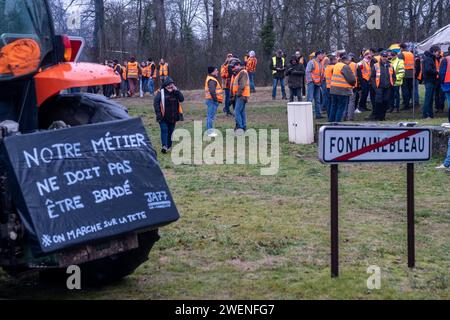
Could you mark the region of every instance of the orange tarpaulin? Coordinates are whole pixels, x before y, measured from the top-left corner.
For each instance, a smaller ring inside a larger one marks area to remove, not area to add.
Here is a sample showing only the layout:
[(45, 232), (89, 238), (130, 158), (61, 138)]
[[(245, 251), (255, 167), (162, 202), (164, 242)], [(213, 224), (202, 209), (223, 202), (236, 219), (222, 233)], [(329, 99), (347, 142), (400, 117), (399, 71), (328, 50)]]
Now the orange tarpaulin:
[(11, 74), (14, 76), (19, 76), (31, 73), (37, 70), (40, 63), (41, 53), (39, 44), (34, 39), (19, 39), (3, 47), (0, 51), (0, 74)]

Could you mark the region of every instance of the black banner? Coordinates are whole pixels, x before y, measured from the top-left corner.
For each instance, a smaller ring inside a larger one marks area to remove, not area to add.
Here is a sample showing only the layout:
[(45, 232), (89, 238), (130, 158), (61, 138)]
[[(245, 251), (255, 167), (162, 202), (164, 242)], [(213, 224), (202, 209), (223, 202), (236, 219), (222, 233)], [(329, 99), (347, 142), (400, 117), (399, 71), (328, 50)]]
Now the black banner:
[(179, 215), (142, 122), (139, 118), (131, 119), (7, 137), (4, 142), (19, 194), (14, 196), (21, 200), (16, 202), (22, 219), (29, 233), (39, 241), (42, 252), (50, 252), (85, 242), (143, 229), (162, 226), (178, 219)]

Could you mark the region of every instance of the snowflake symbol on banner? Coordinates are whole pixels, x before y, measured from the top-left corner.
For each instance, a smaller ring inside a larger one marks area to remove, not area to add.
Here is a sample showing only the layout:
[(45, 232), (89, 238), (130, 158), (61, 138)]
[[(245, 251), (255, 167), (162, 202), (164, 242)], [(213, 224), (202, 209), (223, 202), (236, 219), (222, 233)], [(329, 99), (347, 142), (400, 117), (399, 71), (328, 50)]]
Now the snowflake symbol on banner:
[(52, 244), (51, 237), (48, 235), (43, 235), (42, 238), (42, 244), (45, 246), (43, 247), (47, 247), (51, 245)]

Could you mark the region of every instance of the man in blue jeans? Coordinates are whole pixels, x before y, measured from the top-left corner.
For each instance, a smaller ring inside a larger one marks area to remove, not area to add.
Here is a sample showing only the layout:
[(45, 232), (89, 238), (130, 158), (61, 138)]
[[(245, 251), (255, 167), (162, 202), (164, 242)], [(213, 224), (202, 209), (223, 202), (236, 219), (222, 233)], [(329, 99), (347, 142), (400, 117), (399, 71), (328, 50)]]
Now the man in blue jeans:
[(272, 72), (273, 78), (273, 82), (272, 99), (275, 100), (276, 98), (277, 89), (278, 83), (280, 83), (282, 95), (282, 100), (287, 100), (285, 89), (285, 82), (284, 82), (286, 66), (286, 61), (283, 55), (282, 50), (278, 49), (276, 55), (272, 57), (270, 64), (270, 68)]
[(323, 61), (325, 54), (323, 50), (318, 50), (315, 54), (315, 58), (309, 61), (306, 67), (307, 98), (307, 102), (314, 102), (314, 107), (315, 111), (316, 119), (322, 119), (321, 112), (322, 111), (321, 96), (322, 84), (324, 76), (324, 68)]
[(205, 81), (205, 101), (207, 108), (206, 128), (209, 137), (216, 137), (217, 135), (214, 131), (214, 122), (219, 104), (223, 102), (223, 92), (222, 87), (218, 79), (219, 72), (217, 67), (208, 67), (208, 74)]
[(330, 112), (328, 118), (328, 122), (342, 122), (344, 112), (349, 102), (350, 95), (352, 97), (354, 85), (356, 84), (356, 76), (353, 71), (349, 66), (351, 59), (348, 55), (344, 55), (340, 62), (336, 63), (333, 69), (333, 74), (331, 80), (331, 87), (330, 91), (331, 97), (331, 103)]
[(250, 96), (250, 83), (248, 73), (245, 69), (241, 64), (240, 60), (234, 60), (230, 64), (232, 67), (233, 74), (235, 75), (231, 84), (231, 99), (235, 101), (235, 116), (236, 124), (235, 131), (237, 135), (241, 134), (247, 130), (246, 111), (245, 112), (246, 105)]
[(164, 154), (168, 153), (172, 146), (172, 135), (175, 129), (176, 123), (183, 120), (183, 112), (181, 104), (184, 100), (184, 97), (180, 90), (176, 87), (172, 78), (168, 76), (162, 85), (162, 88), (157, 93), (154, 99), (154, 108), (156, 116), (156, 121), (159, 123), (161, 132), (161, 143), (162, 147), (161, 152)]
[(424, 52), (423, 66), (423, 70), (422, 75), (425, 86), (425, 99), (423, 109), (423, 113), (422, 117), (425, 119), (434, 117), (433, 108), (433, 103), (436, 92), (436, 88), (439, 84), (438, 74), (439, 70), (436, 69), (437, 61), (440, 57), (440, 47), (436, 46), (432, 46), (429, 51)]

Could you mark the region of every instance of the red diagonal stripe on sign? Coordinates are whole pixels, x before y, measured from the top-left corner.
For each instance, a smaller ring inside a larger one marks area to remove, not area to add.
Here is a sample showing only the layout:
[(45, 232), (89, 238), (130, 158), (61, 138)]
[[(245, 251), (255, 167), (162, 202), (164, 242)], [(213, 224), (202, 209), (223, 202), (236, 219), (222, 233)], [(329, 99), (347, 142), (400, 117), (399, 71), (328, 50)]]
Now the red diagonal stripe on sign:
[(360, 155), (371, 151), (392, 143), (411, 136), (419, 133), (423, 130), (409, 130), (405, 132), (395, 136), (391, 137), (379, 142), (365, 147), (347, 154), (338, 157), (332, 160), (333, 161), (346, 161), (356, 157)]

